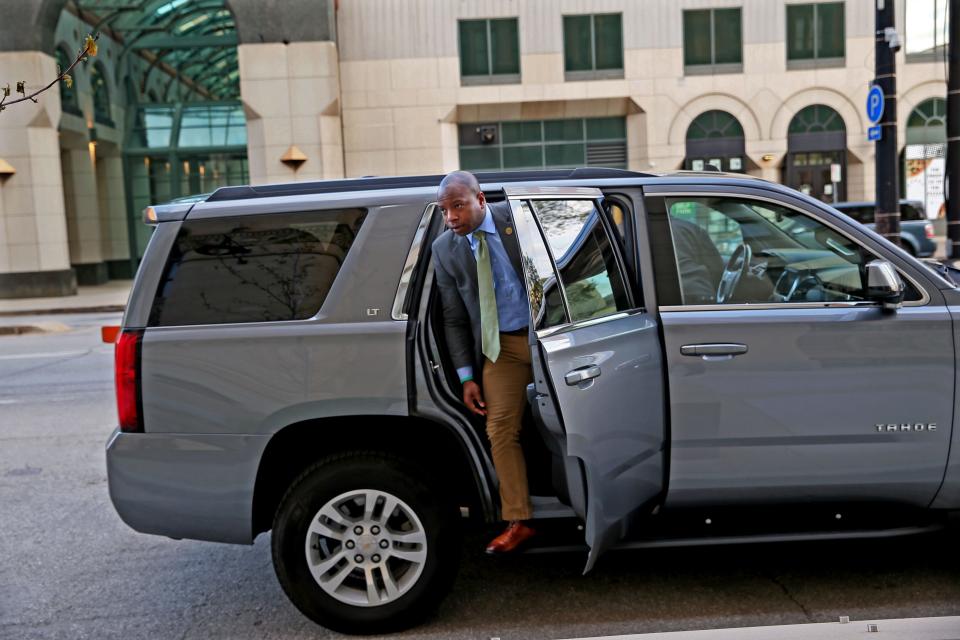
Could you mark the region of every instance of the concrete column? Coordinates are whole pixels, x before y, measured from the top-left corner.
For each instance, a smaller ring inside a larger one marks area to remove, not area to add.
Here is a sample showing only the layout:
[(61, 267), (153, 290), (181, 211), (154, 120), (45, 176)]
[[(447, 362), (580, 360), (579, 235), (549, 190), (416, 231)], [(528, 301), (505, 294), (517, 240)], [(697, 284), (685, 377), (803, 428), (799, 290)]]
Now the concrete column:
[(64, 148), (61, 154), (64, 188), (64, 200), (66, 212), (71, 263), (77, 273), (78, 285), (95, 285), (107, 282), (107, 271), (101, 248), (101, 223), (97, 181), (93, 157), (89, 148)]
[[(241, 95), (247, 117), (248, 155), (251, 184), (339, 178), (344, 175), (341, 127), (338, 54), (335, 43), (328, 41), (242, 44), (238, 47)], [(306, 158), (300, 165), (285, 163), (281, 160), (294, 146)]]
[(110, 278), (132, 278), (129, 260), (129, 246), (124, 189), (123, 162), (118, 149), (109, 149), (109, 155), (100, 155), (99, 148), (96, 165), (97, 189), (100, 214), (101, 236), (101, 250)]
[[(10, 106), (0, 113), (0, 156), (17, 171), (14, 175), (0, 179), (0, 276), (0, 298), (70, 295), (76, 293), (76, 280), (70, 264), (64, 209), (57, 124), (60, 118), (59, 90), (55, 87), (39, 97), (37, 104), (26, 102)], [(4, 83), (25, 80), (29, 92), (45, 85), (56, 76), (56, 64), (53, 56), (37, 51), (0, 51), (0, 77)]]

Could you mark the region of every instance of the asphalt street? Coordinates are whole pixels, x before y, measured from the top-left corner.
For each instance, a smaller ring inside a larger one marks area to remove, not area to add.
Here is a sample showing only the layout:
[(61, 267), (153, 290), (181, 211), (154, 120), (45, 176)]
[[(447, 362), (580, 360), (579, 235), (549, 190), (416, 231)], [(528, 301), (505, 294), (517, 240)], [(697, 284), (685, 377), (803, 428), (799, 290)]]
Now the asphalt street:
[[(134, 532), (119, 520), (108, 498), (103, 448), (114, 424), (112, 347), (99, 342), (99, 326), (119, 323), (118, 314), (1, 318), (0, 324), (61, 323), (52, 333), (0, 336), (0, 638), (325, 638), (337, 636), (307, 621), (285, 598), (272, 571), (268, 535), (261, 535), (252, 547), (163, 539)], [(877, 541), (614, 552), (603, 557), (591, 574), (582, 577), (583, 554), (527, 555), (496, 562), (481, 554), (487, 531), (468, 534), (458, 581), (434, 619), (398, 637), (413, 639), (488, 638), (517, 639), (566, 638), (660, 631), (837, 621), (839, 615), (859, 620), (960, 614), (960, 539), (940, 535)]]

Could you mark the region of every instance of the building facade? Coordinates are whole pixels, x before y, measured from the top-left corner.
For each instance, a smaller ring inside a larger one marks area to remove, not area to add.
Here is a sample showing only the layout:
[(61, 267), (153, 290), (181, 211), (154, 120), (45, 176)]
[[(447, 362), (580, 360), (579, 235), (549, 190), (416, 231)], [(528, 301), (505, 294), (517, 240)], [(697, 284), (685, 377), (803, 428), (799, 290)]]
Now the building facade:
[[(289, 0), (270, 2), (251, 0), (23, 0), (0, 31), (0, 79), (38, 86), (67, 62), (85, 34), (99, 24), (101, 53), (74, 72), (75, 83), (33, 105), (15, 105), (0, 115), (0, 297), (69, 294), (77, 285), (131, 275), (151, 231), (138, 222), (144, 205), (233, 185), (375, 175), (438, 174), (456, 169), (485, 170), (609, 166), (641, 171), (717, 168), (782, 182), (827, 201), (874, 199), (874, 143), (867, 141), (866, 96), (873, 77), (875, 0), (473, 0)], [(903, 195), (923, 200), (929, 216), (936, 217), (942, 200), (946, 72), (946, 0), (896, 0), (897, 27), (905, 44), (898, 54), (898, 113)]]

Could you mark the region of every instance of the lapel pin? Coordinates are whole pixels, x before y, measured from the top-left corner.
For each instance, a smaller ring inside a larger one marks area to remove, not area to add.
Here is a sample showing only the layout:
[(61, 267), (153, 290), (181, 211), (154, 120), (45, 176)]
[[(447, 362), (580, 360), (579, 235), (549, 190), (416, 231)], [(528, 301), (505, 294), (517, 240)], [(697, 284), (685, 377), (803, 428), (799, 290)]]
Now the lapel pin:
[(511, 235), (513, 232), (513, 231), (512, 227), (509, 227), (509, 226), (505, 228), (505, 232), (507, 235)]

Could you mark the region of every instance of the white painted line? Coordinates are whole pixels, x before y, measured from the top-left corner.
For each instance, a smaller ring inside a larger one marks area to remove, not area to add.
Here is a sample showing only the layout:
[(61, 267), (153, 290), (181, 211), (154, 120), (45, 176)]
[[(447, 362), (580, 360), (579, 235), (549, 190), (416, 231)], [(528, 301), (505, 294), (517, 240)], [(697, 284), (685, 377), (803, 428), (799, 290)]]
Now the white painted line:
[[(576, 640), (854, 640), (943, 640), (960, 640), (960, 616), (852, 621), (845, 623), (826, 623), (688, 631), (582, 638)], [(876, 626), (877, 636), (867, 629), (872, 625)]]
[(89, 354), (92, 350), (88, 349), (87, 350), (77, 351), (49, 352), (4, 355), (0, 355), (0, 360), (14, 360), (21, 359), (44, 358), (52, 358), (69, 357)]

